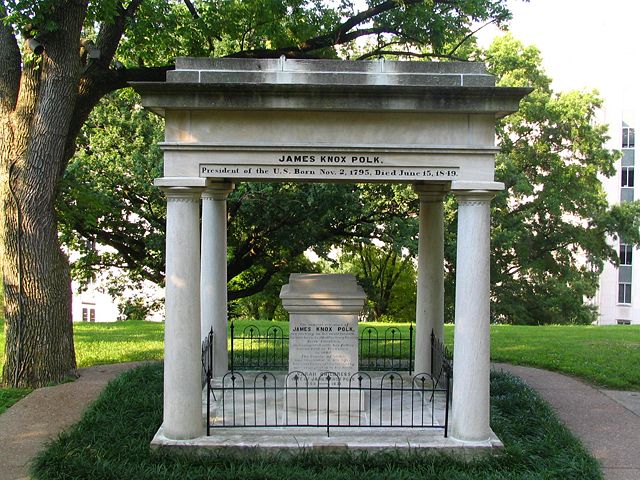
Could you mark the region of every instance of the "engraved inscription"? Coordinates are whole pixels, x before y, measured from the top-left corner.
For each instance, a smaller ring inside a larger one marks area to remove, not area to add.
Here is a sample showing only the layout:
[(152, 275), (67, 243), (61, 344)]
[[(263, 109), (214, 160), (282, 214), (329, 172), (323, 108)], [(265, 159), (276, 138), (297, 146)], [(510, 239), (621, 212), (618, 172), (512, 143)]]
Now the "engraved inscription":
[[(212, 164), (200, 164), (200, 177), (231, 178), (286, 179), (326, 180), (452, 180), (459, 177), (459, 167), (404, 167), (375, 165), (369, 164), (364, 159), (362, 166), (342, 166), (315, 163), (308, 158), (297, 163), (283, 163), (279, 165), (254, 165), (236, 166)], [(375, 161), (375, 156), (371, 161)]]
[(321, 318), (299, 320), (290, 326), (289, 371), (302, 371), (310, 381), (315, 382), (321, 372), (334, 372), (339, 375), (341, 382), (347, 381), (358, 369), (357, 317), (351, 321), (346, 321), (337, 317), (326, 316)]

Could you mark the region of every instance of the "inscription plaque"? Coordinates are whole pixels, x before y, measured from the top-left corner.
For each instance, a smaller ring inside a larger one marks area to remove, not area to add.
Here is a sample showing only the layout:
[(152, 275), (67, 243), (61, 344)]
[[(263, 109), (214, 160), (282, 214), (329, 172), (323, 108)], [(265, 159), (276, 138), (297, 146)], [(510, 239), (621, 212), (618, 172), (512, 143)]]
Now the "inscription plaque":
[(316, 383), (319, 373), (332, 372), (338, 375), (342, 383), (358, 370), (358, 330), (357, 324), (360, 312), (364, 304), (365, 294), (353, 275), (341, 274), (292, 274), (287, 285), (283, 286), (280, 296), (284, 307), (290, 314), (289, 357), (289, 372), (299, 371), (305, 374), (311, 383)]
[(305, 316), (296, 316), (290, 322), (289, 351), (289, 370), (303, 372), (314, 386), (321, 372), (332, 372), (338, 375), (342, 384), (347, 385), (350, 378), (358, 369), (358, 343), (357, 316), (351, 315), (307, 315)]
[(290, 375), (290, 388), (292, 378), (299, 376), (298, 385), (311, 390), (287, 390), (287, 404), (302, 409), (311, 409), (343, 412), (342, 414), (349, 415), (349, 405), (364, 405), (364, 396), (356, 392), (340, 394), (339, 390), (334, 389), (330, 393), (324, 388), (327, 384), (327, 376), (330, 387), (348, 387), (351, 376), (358, 371), (358, 323), (359, 314), (364, 304), (365, 294), (352, 275), (340, 274), (292, 274), (287, 285), (283, 286), (280, 296), (284, 307), (290, 314), (289, 353), (289, 373), (300, 372), (305, 375)]
[(348, 168), (333, 166), (287, 166), (253, 165), (233, 166), (221, 164), (202, 164), (200, 168), (200, 177), (280, 179), (337, 180), (442, 180), (455, 180), (459, 175), (459, 167), (416, 167), (412, 166), (402, 167), (381, 166), (375, 167), (352, 167)]

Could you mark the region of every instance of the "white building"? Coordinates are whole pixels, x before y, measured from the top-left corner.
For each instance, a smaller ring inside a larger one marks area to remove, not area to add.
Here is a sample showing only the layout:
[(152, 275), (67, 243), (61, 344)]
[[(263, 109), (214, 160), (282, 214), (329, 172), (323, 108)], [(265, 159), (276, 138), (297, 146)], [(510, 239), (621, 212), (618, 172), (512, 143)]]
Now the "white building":
[(72, 298), (72, 317), (74, 322), (113, 322), (118, 319), (119, 311), (117, 302), (107, 293), (101, 292), (97, 284), (93, 282), (85, 289), (81, 289), (78, 283), (74, 281), (72, 284), (73, 297)]
[[(619, 255), (619, 266), (607, 263), (600, 278), (599, 290), (595, 299), (598, 310), (598, 324), (604, 325), (623, 324), (640, 324), (640, 260), (638, 250), (621, 239), (611, 240)], [(616, 174), (610, 178), (603, 181), (609, 203), (614, 204), (640, 199), (640, 195), (636, 192), (634, 171), (636, 152), (635, 130), (638, 124), (638, 112), (631, 97), (623, 94), (618, 100), (607, 98), (604, 122), (608, 124), (611, 139), (608, 147), (622, 152), (622, 157), (616, 162)]]
[[(73, 322), (113, 322), (127, 319), (127, 314), (121, 306), (133, 298), (141, 295), (146, 301), (154, 303), (163, 298), (163, 290), (150, 282), (145, 282), (141, 291), (128, 289), (121, 295), (115, 298), (106, 292), (107, 278), (98, 278), (83, 289), (76, 281), (72, 282), (72, 314)], [(157, 308), (147, 315), (145, 320), (152, 321), (164, 321), (163, 308)]]
[[(126, 288), (118, 297), (114, 297), (108, 293), (109, 280), (125, 274), (122, 270), (113, 267), (97, 274), (88, 285), (82, 287), (78, 281), (72, 281), (72, 316), (73, 322), (79, 322), (102, 323), (128, 319), (124, 306), (128, 302), (137, 297), (142, 297), (144, 302), (156, 304), (160, 307), (164, 294), (163, 289), (149, 281), (145, 281), (140, 289)], [(156, 308), (145, 319), (151, 321), (164, 321), (163, 308)], [(78, 252), (68, 252), (71, 261), (77, 258)], [(102, 250), (111, 249), (109, 247), (94, 244), (94, 248)]]

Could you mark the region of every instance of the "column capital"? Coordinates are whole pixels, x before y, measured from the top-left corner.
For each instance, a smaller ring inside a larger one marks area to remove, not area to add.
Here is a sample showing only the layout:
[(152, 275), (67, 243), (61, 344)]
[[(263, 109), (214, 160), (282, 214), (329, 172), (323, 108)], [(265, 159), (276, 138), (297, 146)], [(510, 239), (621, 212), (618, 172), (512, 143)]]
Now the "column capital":
[(450, 190), (450, 184), (429, 183), (431, 184), (413, 184), (413, 188), (419, 198), (420, 202), (434, 203), (443, 201), (444, 197)]
[(162, 186), (158, 188), (160, 188), (166, 196), (167, 202), (199, 202), (202, 189), (201, 187), (170, 187)]
[(462, 181), (456, 180), (451, 182), (451, 189), (454, 193), (457, 191), (472, 191), (476, 190), (483, 191), (499, 191), (504, 190), (505, 186), (503, 182), (487, 181)]
[(205, 200), (220, 200), (218, 201), (226, 200), (229, 194), (234, 190), (235, 186), (232, 182), (219, 182), (217, 183), (208, 183), (204, 189), (202, 193), (202, 199)]
[(181, 187), (185, 188), (192, 187), (196, 187), (204, 188), (207, 184), (207, 179), (199, 177), (160, 177), (154, 179), (153, 185), (160, 188), (167, 187)]
[(463, 206), (477, 206), (487, 204), (489, 204), (495, 196), (497, 192), (488, 190), (460, 190), (451, 192), (455, 195), (458, 205)]

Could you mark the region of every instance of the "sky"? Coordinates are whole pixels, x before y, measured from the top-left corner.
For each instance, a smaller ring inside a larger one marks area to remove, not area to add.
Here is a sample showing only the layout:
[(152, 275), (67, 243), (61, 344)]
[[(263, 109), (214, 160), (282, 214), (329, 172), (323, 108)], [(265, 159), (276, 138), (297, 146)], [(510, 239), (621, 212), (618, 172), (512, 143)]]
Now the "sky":
[[(527, 2), (520, 0), (507, 0), (513, 16), (509, 29), (515, 37), (527, 45), (534, 45), (540, 49), (546, 73), (553, 79), (552, 87), (557, 92), (572, 90), (598, 90), (604, 101), (603, 108), (595, 115), (598, 123), (608, 124), (610, 139), (606, 145), (610, 148), (620, 149), (622, 121), (640, 129), (640, 0), (531, 0)], [(488, 28), (483, 30), (478, 39), (481, 46), (488, 46), (495, 35), (503, 35), (497, 28)], [(618, 176), (605, 180), (607, 189), (617, 195), (619, 183)]]
[[(610, 109), (621, 110), (633, 105), (632, 109), (638, 110), (640, 84), (640, 0), (531, 0), (527, 3), (521, 0), (508, 0), (513, 16), (509, 27), (514, 36), (527, 45), (533, 44), (541, 50), (545, 69), (553, 81), (553, 90), (560, 91), (579, 89), (598, 89), (605, 98)], [(494, 28), (486, 28), (479, 36), (479, 43), (486, 46), (494, 36), (502, 33)]]

